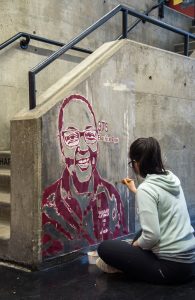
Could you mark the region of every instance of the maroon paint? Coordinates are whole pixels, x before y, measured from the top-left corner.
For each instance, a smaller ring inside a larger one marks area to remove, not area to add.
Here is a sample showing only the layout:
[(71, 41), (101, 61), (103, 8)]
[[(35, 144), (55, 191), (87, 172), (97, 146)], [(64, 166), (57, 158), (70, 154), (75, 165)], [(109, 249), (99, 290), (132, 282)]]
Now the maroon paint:
[[(54, 256), (66, 251), (66, 241), (72, 241), (73, 245), (72, 251), (84, 245), (90, 245), (95, 244), (103, 240), (111, 238), (115, 238), (128, 233), (128, 229), (125, 220), (123, 203), (118, 192), (115, 187), (100, 176), (96, 168), (97, 156), (97, 151), (93, 152), (90, 147), (85, 151), (81, 150), (78, 144), (75, 148), (75, 157), (78, 152), (81, 156), (89, 152), (89, 158), (91, 163), (92, 169), (89, 179), (85, 182), (80, 182), (75, 171), (69, 174), (69, 167), (76, 164), (75, 159), (66, 158), (66, 167), (63, 173), (62, 177), (44, 191), (42, 202), (43, 214), (42, 218), (43, 230), (43, 256)], [(63, 126), (63, 112), (66, 105), (75, 100), (83, 102), (88, 108), (93, 117), (95, 126), (97, 129), (95, 116), (89, 102), (83, 97), (79, 95), (72, 95), (63, 101), (59, 114), (59, 123), (58, 125), (60, 137), (60, 145), (62, 153), (64, 148), (62, 143), (61, 134)], [(86, 209), (82, 210), (79, 200), (84, 196), (87, 201)], [(71, 186), (75, 186), (75, 191), (72, 190)], [(89, 224), (92, 226), (88, 229)]]

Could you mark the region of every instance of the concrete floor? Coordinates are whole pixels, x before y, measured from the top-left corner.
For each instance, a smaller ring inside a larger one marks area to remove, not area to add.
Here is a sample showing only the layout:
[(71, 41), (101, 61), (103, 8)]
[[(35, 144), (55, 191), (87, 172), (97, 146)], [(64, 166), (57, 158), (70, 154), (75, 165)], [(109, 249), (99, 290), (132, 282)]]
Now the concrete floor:
[(95, 300), (128, 300), (154, 299), (165, 300), (190, 300), (195, 299), (195, 279), (191, 282), (187, 284), (178, 286), (162, 286), (131, 282), (122, 274), (111, 274), (111, 275), (103, 273), (94, 265), (89, 265), (87, 256), (83, 256), (73, 261), (51, 269), (31, 273), (1, 266), (0, 269), (0, 300), (18, 299), (23, 300), (29, 299), (58, 300), (88, 300), (86, 299)]

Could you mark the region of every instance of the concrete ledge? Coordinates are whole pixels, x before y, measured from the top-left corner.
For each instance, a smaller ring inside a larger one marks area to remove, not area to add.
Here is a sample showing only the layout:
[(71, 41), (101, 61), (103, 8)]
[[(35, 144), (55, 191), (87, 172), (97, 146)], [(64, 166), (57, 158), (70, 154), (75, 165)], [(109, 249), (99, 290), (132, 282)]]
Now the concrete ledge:
[(13, 119), (14, 120), (21, 119), (25, 119), (38, 118), (42, 115), (48, 111), (63, 98), (64, 94), (73, 88), (74, 86), (79, 84), (92, 74), (94, 70), (101, 67), (107, 59), (113, 55), (122, 47), (127, 43), (127, 39), (118, 41), (106, 43), (99, 48), (95, 51), (66, 75), (56, 83), (53, 85), (44, 93), (39, 97), (38, 102), (42, 103), (35, 108), (35, 109), (31, 111), (27, 110), (23, 110), (18, 113)]

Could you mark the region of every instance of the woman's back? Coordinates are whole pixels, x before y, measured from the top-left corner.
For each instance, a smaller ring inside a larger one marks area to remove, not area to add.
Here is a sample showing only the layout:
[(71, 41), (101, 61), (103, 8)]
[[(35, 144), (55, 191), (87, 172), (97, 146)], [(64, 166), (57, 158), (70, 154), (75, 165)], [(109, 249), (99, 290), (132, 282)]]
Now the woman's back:
[(169, 170), (166, 175), (158, 175), (154, 174), (146, 176), (145, 181), (138, 187), (136, 195), (139, 213), (140, 221), (143, 230), (143, 234), (139, 241), (144, 249), (150, 249), (161, 258), (184, 262), (187, 260), (191, 262), (195, 261), (195, 255), (194, 251), (195, 247), (195, 239), (193, 235), (193, 229), (191, 226), (185, 199), (179, 179), (171, 172)]

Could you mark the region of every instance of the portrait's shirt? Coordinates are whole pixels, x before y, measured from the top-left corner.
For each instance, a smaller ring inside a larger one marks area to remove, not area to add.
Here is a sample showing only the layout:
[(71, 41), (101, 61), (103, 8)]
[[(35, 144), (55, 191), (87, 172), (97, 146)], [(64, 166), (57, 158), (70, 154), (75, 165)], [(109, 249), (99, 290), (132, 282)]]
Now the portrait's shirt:
[[(43, 238), (43, 255), (45, 256), (56, 255), (64, 251), (64, 244), (66, 240), (66, 249), (67, 247), (67, 241), (75, 250), (82, 247), (98, 243), (103, 240), (114, 238), (128, 233), (127, 227), (125, 226), (124, 211), (123, 204), (117, 191), (112, 185), (101, 178), (95, 169), (93, 180), (90, 183), (89, 190), (87, 193), (79, 194), (72, 188), (70, 193), (70, 188), (67, 184), (72, 185), (71, 178), (67, 170), (65, 170), (62, 178), (47, 189), (45, 191), (43, 198), (43, 216), (42, 220), (44, 233)], [(63, 185), (64, 181), (63, 178), (66, 178), (66, 186)]]

